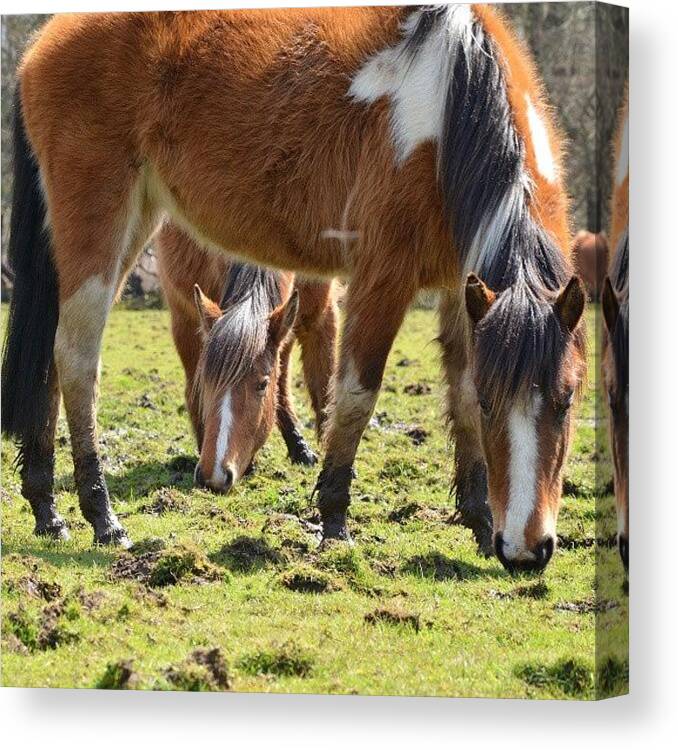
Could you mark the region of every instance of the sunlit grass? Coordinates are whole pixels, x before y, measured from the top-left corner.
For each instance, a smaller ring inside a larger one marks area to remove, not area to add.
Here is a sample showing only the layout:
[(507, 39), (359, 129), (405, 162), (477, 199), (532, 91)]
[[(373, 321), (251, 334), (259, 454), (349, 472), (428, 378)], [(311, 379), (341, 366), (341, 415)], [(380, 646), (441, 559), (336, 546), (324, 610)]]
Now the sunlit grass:
[[(112, 315), (104, 346), (99, 422), (105, 468), (114, 506), (134, 540), (144, 540), (149, 566), (162, 566), (150, 585), (116, 576), (118, 552), (92, 546), (92, 533), (77, 507), (65, 421), (60, 419), (57, 444), (58, 504), (73, 534), (70, 543), (55, 543), (33, 537), (31, 514), (12, 467), (16, 449), (5, 441), (2, 450), (3, 639), (2, 684), (27, 686), (231, 689), (246, 691), (576, 698), (594, 698), (596, 671), (605, 694), (620, 692), (627, 677), (627, 597), (622, 593), (623, 573), (612, 541), (615, 529), (613, 500), (599, 492), (609, 481), (609, 459), (602, 434), (596, 435), (596, 403), (590, 390), (581, 408), (558, 529), (565, 543), (541, 579), (511, 579), (495, 559), (478, 558), (470, 532), (449, 522), (455, 507), (449, 494), (452, 460), (440, 415), (441, 389), (434, 313), (418, 310), (410, 313), (391, 353), (373, 427), (368, 429), (359, 452), (351, 513), (356, 549), (332, 548), (319, 554), (315, 535), (293, 517), (314, 520), (311, 496), (316, 472), (289, 465), (281, 438), (276, 433), (258, 457), (256, 473), (226, 497), (192, 489), (191, 462), (195, 450), (183, 404), (183, 373), (170, 339), (167, 311), (117, 309)], [(297, 376), (294, 392), (309, 441), (313, 441), (308, 400)], [(408, 425), (422, 428), (428, 434), (419, 446), (406, 434)], [(408, 385), (429, 384), (431, 393), (407, 395)], [(224, 657), (228, 678), (210, 655), (216, 647)], [(590, 385), (597, 381), (592, 346)]]

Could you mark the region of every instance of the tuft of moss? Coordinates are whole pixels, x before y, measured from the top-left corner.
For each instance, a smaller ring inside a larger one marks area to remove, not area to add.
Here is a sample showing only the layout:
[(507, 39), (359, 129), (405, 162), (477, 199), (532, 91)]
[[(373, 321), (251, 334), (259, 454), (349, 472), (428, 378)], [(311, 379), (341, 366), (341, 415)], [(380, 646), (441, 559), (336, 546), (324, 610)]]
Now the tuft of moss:
[(153, 566), (149, 578), (149, 584), (154, 587), (161, 587), (173, 585), (189, 577), (195, 577), (206, 580), (216, 580), (222, 577), (217, 568), (209, 562), (203, 552), (196, 545), (181, 544), (162, 552)]
[(38, 643), (40, 628), (36, 618), (21, 605), (18, 610), (7, 615), (5, 619), (5, 625), (3, 629), (5, 633), (13, 635), (24, 647), (30, 651), (35, 651), (38, 647)]
[(311, 673), (314, 659), (297, 644), (289, 641), (279, 645), (274, 645), (269, 648), (256, 651), (241, 658), (238, 665), (244, 672), (253, 675), (295, 676), (304, 677)]
[(351, 588), (357, 591), (368, 594), (378, 593), (375, 576), (365, 559), (361, 551), (342, 542), (330, 542), (324, 542), (323, 548), (318, 552), (316, 558), (317, 564), (320, 569), (336, 576), (340, 576), (345, 579)]
[(202, 692), (220, 690), (227, 690), (231, 688), (231, 681), (225, 659), (219, 647), (210, 649), (198, 649), (193, 652), (183, 665), (176, 667), (170, 667), (165, 673), (168, 681), (175, 688), (182, 691)]
[(151, 537), (146, 537), (135, 542), (130, 551), (134, 556), (139, 556), (150, 553), (160, 552), (166, 548), (166, 542), (160, 537), (153, 536)]
[(253, 572), (261, 569), (269, 565), (274, 565), (280, 562), (281, 558), (279, 552), (269, 546), (265, 538), (241, 535), (222, 548), (217, 556), (218, 561), (234, 571), (241, 572)]
[(133, 661), (124, 659), (118, 661), (109, 663), (100, 679), (96, 682), (95, 687), (101, 689), (117, 690), (132, 689), (139, 683), (139, 677), (133, 668)]

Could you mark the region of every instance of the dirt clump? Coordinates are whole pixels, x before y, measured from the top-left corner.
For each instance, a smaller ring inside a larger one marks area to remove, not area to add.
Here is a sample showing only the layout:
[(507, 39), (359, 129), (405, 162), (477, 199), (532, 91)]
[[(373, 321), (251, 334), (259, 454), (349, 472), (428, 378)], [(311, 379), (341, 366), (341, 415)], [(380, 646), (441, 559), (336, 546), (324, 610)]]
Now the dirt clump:
[(109, 573), (110, 577), (114, 580), (135, 580), (141, 583), (148, 583), (153, 569), (161, 554), (161, 551), (150, 551), (138, 553), (130, 552), (125, 552), (119, 555), (112, 563)]
[(185, 497), (174, 488), (163, 487), (156, 491), (151, 501), (140, 506), (140, 511), (155, 516), (159, 516), (169, 512), (187, 513), (188, 509), (188, 504)]
[(328, 593), (339, 590), (342, 586), (339, 580), (325, 572), (306, 564), (300, 564), (292, 567), (287, 570), (281, 575), (280, 580), (283, 586), (291, 590), (303, 593)]
[(208, 649), (199, 648), (192, 653), (183, 665), (167, 669), (165, 675), (173, 687), (183, 691), (209, 691), (230, 690), (232, 685), (226, 661), (219, 647)]
[(424, 382), (419, 382), (415, 383), (409, 384), (404, 387), (404, 393), (408, 395), (425, 395), (430, 394), (432, 390), (430, 385)]
[(17, 587), (31, 597), (42, 599), (48, 602), (58, 599), (61, 595), (61, 586), (56, 582), (46, 581), (34, 575), (28, 575), (21, 578), (17, 581)]

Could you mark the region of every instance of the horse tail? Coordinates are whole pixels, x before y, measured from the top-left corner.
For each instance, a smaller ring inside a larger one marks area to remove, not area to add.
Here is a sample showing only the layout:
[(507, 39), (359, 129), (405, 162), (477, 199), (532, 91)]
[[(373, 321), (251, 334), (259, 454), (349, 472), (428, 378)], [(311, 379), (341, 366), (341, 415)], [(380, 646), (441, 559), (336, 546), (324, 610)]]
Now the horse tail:
[(50, 382), (54, 365), (54, 344), (59, 315), (58, 278), (52, 255), (50, 232), (46, 225), (47, 210), (40, 183), (39, 169), (27, 137), (21, 104), (20, 89), (18, 84), (14, 96), (13, 129), (13, 192), (8, 257), (14, 280), (3, 352), (1, 394), (2, 407), (1, 430), (4, 435), (14, 438), (24, 447), (34, 442), (46, 428), (49, 416)]

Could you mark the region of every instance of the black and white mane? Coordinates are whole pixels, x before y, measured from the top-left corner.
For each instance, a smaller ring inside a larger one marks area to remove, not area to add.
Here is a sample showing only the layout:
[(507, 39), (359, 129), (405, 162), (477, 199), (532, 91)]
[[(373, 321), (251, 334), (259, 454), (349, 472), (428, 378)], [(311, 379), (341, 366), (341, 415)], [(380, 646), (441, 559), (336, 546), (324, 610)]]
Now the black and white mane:
[(196, 378), (196, 384), (204, 379), (216, 388), (222, 390), (232, 386), (243, 379), (254, 361), (263, 353), (267, 342), (269, 317), (273, 310), (281, 304), (280, 273), (253, 265), (235, 262), (230, 265), (220, 306), (224, 313), (213, 325), (202, 352), (198, 368), (200, 377)]
[[(438, 161), (440, 187), (463, 277), (474, 271), (499, 297), (476, 329), (478, 382), (483, 397), (499, 409), (526, 387), (537, 386), (547, 394), (553, 386), (570, 337), (556, 317), (552, 302), (573, 273), (564, 254), (530, 212), (532, 184), (525, 165), (526, 146), (523, 135), (517, 131), (507, 92), (506, 78), (500, 50), (479, 21), (471, 15), (454, 24), (452, 14), (466, 14), (465, 6), (421, 7), (402, 50), (412, 57), (422, 53), (434, 34), (447, 34), (449, 61), (448, 82), (439, 142)], [(576, 333), (577, 343), (583, 347), (583, 333)]]

